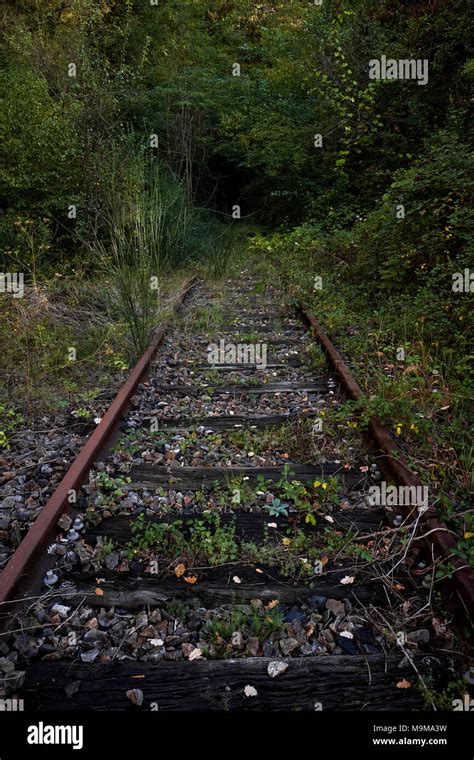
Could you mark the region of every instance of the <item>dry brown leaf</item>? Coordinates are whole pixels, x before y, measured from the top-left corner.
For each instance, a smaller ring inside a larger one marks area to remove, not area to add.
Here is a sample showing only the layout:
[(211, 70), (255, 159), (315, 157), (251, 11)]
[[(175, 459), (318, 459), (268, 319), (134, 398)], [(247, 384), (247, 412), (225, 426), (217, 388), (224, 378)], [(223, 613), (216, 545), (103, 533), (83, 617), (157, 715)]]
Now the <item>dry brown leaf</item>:
[(96, 586), (95, 593), (98, 596), (103, 596), (104, 594), (104, 592), (101, 588), (97, 587)]
[(175, 571), (175, 573), (176, 577), (180, 578), (184, 574), (186, 570), (186, 566), (182, 563), (180, 563), (176, 566)]
[(403, 679), (396, 684), (396, 687), (400, 689), (406, 689), (411, 687), (411, 683), (406, 679)]
[(189, 583), (190, 584), (195, 584), (197, 581), (197, 577), (195, 576), (188, 576), (183, 578), (185, 582)]
[(265, 609), (270, 610), (277, 606), (279, 602), (275, 599), (272, 599), (266, 606), (265, 604)]

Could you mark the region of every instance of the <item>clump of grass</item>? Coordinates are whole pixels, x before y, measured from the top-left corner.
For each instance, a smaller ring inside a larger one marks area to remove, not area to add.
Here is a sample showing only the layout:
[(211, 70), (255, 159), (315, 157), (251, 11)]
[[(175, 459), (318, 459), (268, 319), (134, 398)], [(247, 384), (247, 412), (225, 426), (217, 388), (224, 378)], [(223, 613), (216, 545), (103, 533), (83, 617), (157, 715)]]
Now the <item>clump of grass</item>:
[(228, 251), (227, 237), (223, 227), (202, 212), (189, 206), (183, 185), (162, 164), (152, 161), (148, 164), (140, 157), (132, 160), (132, 167), (126, 174), (128, 184), (113, 189), (109, 212), (107, 216), (108, 240), (95, 242), (94, 250), (103, 271), (111, 278), (113, 285), (113, 309), (128, 328), (128, 349), (131, 359), (136, 359), (149, 344), (153, 332), (159, 320), (163, 304), (161, 297), (161, 282), (173, 272), (203, 261), (209, 266), (215, 276), (222, 276), (226, 266)]
[(160, 284), (161, 278), (172, 269), (182, 267), (190, 254), (189, 237), (194, 213), (188, 208), (183, 187), (162, 167), (154, 162), (147, 165), (140, 159), (136, 163), (129, 186), (112, 192), (113, 199), (107, 221), (108, 227), (108, 241), (95, 243), (95, 252), (103, 270), (111, 277), (113, 284), (113, 307), (128, 327), (128, 349), (132, 359), (143, 352), (149, 343), (161, 311)]

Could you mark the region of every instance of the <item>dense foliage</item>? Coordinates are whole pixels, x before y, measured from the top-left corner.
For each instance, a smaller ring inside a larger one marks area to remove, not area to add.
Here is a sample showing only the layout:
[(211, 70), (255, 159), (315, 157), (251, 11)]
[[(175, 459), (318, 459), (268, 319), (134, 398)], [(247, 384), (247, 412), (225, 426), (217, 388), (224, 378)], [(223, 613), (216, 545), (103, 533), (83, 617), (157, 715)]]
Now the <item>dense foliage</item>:
[[(468, 56), (469, 12), (461, 0), (433, 0), (429, 2), (375, 0), (326, 0), (320, 5), (294, 0), (224, 2), (220, 0), (161, 0), (156, 4), (135, 0), (68, 0), (21, 0), (7, 3), (2, 14), (7, 39), (3, 49), (1, 79), (5, 100), (0, 126), (3, 147), (1, 184), (5, 214), (1, 228), (8, 247), (23, 259), (27, 245), (21, 224), (32, 221), (38, 246), (53, 245), (44, 259), (63, 269), (78, 263), (80, 246), (107, 235), (107, 211), (121, 202), (112, 189), (125, 186), (133, 176), (136, 155), (155, 154), (184, 186), (188, 200), (230, 215), (235, 204), (242, 206), (242, 214), (277, 225), (311, 219), (344, 225), (369, 209), (391, 184), (395, 171), (411, 166), (413, 175), (426, 140), (439, 129), (450, 129), (444, 143), (464, 142), (471, 67)], [(383, 55), (429, 59), (430, 75), (426, 87), (411, 81), (373, 81), (368, 78), (368, 61)], [(438, 179), (448, 188), (455, 169), (439, 149)], [(77, 205), (77, 218), (70, 218), (69, 206)], [(314, 147), (316, 134), (322, 135), (322, 148)]]

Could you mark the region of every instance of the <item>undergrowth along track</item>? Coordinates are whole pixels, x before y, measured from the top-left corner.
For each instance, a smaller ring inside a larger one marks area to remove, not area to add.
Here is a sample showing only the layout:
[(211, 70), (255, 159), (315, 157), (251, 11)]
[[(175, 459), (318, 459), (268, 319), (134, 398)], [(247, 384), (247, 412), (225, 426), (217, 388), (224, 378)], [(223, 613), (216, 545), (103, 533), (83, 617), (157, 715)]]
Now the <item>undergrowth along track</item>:
[[(26, 709), (115, 710), (338, 709), (408, 710), (434, 706), (433, 691), (456, 677), (455, 655), (449, 652), (449, 632), (431, 628), (431, 586), (409, 568), (421, 562), (413, 543), (399, 542), (399, 524), (413, 526), (413, 516), (369, 505), (368, 487), (381, 482), (388, 452), (366, 455), (356, 430), (341, 436), (326, 435), (324, 420), (332, 417), (341, 400), (341, 393), (301, 322), (282, 309), (276, 289), (254, 287), (248, 274), (214, 307), (204, 287), (194, 289), (183, 321), (167, 334), (160, 332), (65, 478), (0, 578), (2, 608), (9, 618), (1, 653), (14, 665), (3, 672), (7, 692), (24, 698)], [(266, 361), (236, 362), (237, 346), (258, 347), (267, 346)], [(207, 364), (207, 347), (222, 342), (230, 349), (220, 364)], [(76, 502), (64, 511), (68, 494), (90, 470), (89, 479)], [(336, 355), (338, 377), (348, 384), (341, 358)], [(114, 432), (111, 448), (99, 459), (99, 451)], [(467, 584), (455, 594), (469, 592), (470, 577), (463, 575)], [(423, 528), (443, 533), (432, 521)], [(52, 528), (48, 551), (44, 542)], [(151, 361), (150, 378), (143, 379)]]

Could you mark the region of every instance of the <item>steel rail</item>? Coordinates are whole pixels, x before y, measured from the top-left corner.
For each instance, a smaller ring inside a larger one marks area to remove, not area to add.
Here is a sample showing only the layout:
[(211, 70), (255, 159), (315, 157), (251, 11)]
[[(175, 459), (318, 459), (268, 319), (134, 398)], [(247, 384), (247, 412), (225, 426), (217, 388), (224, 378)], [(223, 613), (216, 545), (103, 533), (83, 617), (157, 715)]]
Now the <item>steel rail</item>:
[[(431, 558), (433, 549), (442, 560), (448, 560), (454, 569), (450, 580), (453, 588), (466, 612), (472, 615), (474, 611), (474, 570), (453, 553), (457, 543), (445, 524), (436, 519), (434, 508), (430, 508), (420, 515), (419, 526), (429, 535), (423, 540)], [(372, 416), (368, 425), (370, 436), (382, 452), (389, 471), (395, 482), (408, 487), (423, 487), (422, 481), (409, 467), (403, 453), (393, 439), (388, 429), (383, 426), (378, 418)], [(311, 327), (335, 372), (339, 377), (345, 393), (353, 400), (358, 401), (365, 395), (342, 357), (307, 306), (300, 303), (299, 310)], [(398, 507), (405, 518), (412, 516), (417, 507)]]
[[(90, 468), (106, 445), (115, 427), (121, 418), (136, 388), (143, 377), (153, 357), (165, 334), (166, 324), (157, 330), (149, 346), (140, 358), (96, 428), (84, 445), (46, 504), (11, 557), (0, 575), (0, 604), (11, 599), (19, 583), (24, 579), (38, 554), (45, 548), (60, 516), (69, 504), (68, 500), (72, 491), (77, 491), (84, 482)], [(191, 277), (184, 284), (180, 292), (172, 302), (173, 313), (180, 307), (189, 291), (196, 284), (196, 277)]]

